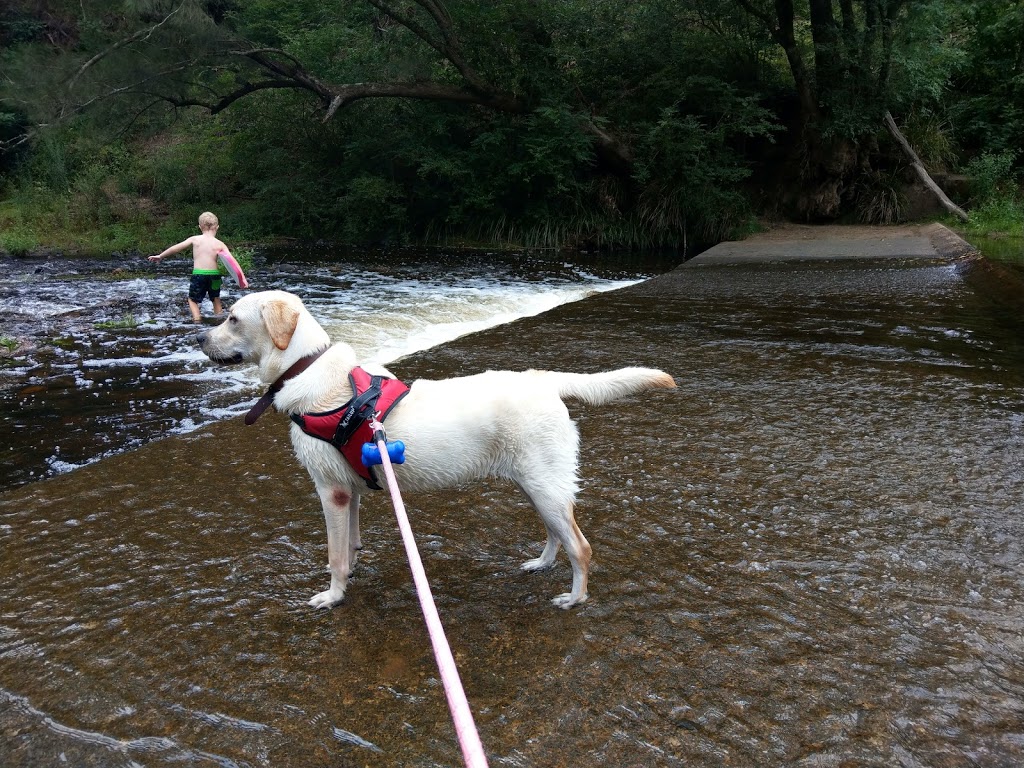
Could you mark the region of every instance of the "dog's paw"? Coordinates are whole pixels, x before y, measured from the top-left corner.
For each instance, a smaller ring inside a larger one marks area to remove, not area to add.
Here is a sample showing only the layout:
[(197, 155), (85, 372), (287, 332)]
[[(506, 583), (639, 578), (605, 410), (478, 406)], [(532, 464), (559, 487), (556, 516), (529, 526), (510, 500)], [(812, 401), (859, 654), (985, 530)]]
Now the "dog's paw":
[(537, 558), (526, 561), (520, 565), (521, 570), (530, 572), (545, 569), (553, 566), (554, 562), (553, 560), (547, 561), (542, 558)]
[(578, 598), (574, 598), (573, 593), (562, 593), (551, 600), (552, 604), (558, 607), (566, 610), (576, 605), (581, 604), (587, 600), (588, 596), (587, 593)]
[(309, 600), (308, 604), (317, 609), (325, 609), (330, 608), (342, 602), (344, 598), (344, 591), (333, 588), (319, 593)]

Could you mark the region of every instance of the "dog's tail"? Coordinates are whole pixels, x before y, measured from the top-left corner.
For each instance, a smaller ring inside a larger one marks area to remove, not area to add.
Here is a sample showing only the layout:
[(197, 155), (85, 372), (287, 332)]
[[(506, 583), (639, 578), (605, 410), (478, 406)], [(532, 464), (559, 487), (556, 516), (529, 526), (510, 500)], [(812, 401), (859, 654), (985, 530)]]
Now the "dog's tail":
[(633, 394), (656, 388), (676, 388), (676, 383), (670, 375), (657, 369), (634, 367), (591, 374), (585, 374), (561, 372), (547, 372), (555, 379), (560, 397), (575, 399), (594, 405), (600, 405)]

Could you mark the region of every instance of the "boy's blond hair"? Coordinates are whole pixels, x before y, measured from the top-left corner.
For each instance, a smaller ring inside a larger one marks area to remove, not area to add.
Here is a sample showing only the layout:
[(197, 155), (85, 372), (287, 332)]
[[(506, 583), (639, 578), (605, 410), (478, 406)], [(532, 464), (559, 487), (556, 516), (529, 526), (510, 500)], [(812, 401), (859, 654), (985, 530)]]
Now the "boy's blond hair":
[(211, 212), (203, 212), (199, 217), (198, 221), (200, 229), (205, 232), (216, 227), (219, 227), (219, 221), (216, 215)]

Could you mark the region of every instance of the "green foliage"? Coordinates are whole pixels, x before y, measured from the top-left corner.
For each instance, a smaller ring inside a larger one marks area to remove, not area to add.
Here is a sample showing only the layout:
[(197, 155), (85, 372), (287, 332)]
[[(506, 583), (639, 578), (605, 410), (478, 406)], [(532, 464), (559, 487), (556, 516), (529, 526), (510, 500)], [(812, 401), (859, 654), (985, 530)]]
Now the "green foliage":
[(39, 241), (33, 232), (25, 229), (4, 229), (0, 234), (0, 251), (5, 251), (16, 256), (23, 256), (39, 246)]
[(964, 45), (965, 60), (954, 74), (954, 91), (949, 101), (949, 111), (967, 155), (972, 156), (984, 151), (992, 153), (1014, 152), (1019, 161), (1024, 155), (1024, 75), (1021, 71), (1021, 62), (1024, 55), (1024, 6), (1017, 0), (986, 0), (957, 4), (952, 23)]
[(406, 211), (402, 204), (402, 190), (397, 184), (379, 176), (367, 174), (350, 180), (344, 193), (337, 201), (338, 213), (341, 219), (343, 237), (347, 240), (387, 241), (400, 234)]
[(902, 127), (904, 135), (926, 167), (933, 171), (942, 171), (957, 166), (958, 154), (954, 139), (952, 127), (948, 120), (929, 110), (923, 109), (914, 109), (908, 115)]
[(119, 330), (132, 329), (138, 327), (138, 322), (132, 314), (127, 314), (118, 319), (107, 321), (103, 321), (94, 323), (94, 327), (99, 330)]
[(1024, 203), (1018, 195), (995, 195), (988, 198), (981, 204), (971, 209), (969, 220), (965, 227), (968, 233), (974, 235), (986, 235), (994, 233), (1006, 234), (1019, 237), (1024, 235)]
[[(76, 243), (88, 249), (154, 252), (195, 232), (197, 213), (213, 209), (222, 219), (221, 235), (232, 245), (280, 236), (375, 243), (474, 239), (550, 248), (583, 245), (658, 247), (719, 238), (751, 226), (760, 182), (778, 172), (780, 163), (814, 154), (814, 132), (783, 134), (777, 125), (799, 125), (793, 71), (770, 26), (733, 1), (508, 0), (499, 4), (453, 0), (442, 7), (452, 27), (442, 31), (419, 3), (395, 4), (437, 47), (364, 0), (330, 4), (308, 0), (256, 0), (203, 3), (138, 0), (113, 7), (102, 0), (54, 0), (1, 12), (0, 142), (15, 140), (34, 124), (49, 124), (18, 149), (0, 150), (0, 244), (9, 250)], [(899, 221), (904, 207), (898, 177), (878, 140), (881, 113), (893, 109), (922, 160), (934, 170), (974, 157), (975, 201), (1008, 194), (1024, 147), (1024, 81), (1020, 76), (1024, 12), (1016, 0), (922, 1), (872, 5), (897, 10), (883, 34), (867, 34), (866, 4), (855, 2), (852, 33), (833, 35), (812, 34), (805, 3), (795, 3), (797, 48), (809, 69), (815, 102), (823, 112), (817, 147), (834, 135), (847, 138), (856, 178), (848, 179), (823, 156), (814, 160), (849, 183), (843, 196), (863, 221)], [(321, 83), (423, 84), (491, 90), (517, 103), (509, 109), (439, 99), (375, 98), (348, 103), (325, 122), (325, 103), (303, 88), (258, 89), (220, 110), (184, 106), (282, 76), (259, 68), (239, 52), (255, 47), (279, 48), (274, 60), (285, 69), (297, 63)], [(436, 48), (452, 42), (462, 62), (445, 59)], [(619, 164), (607, 146), (618, 142)], [(773, 3), (754, 3), (772, 14)]]
[(863, 224), (890, 225), (903, 221), (907, 203), (902, 181), (899, 173), (877, 173), (864, 179), (856, 190), (856, 212), (858, 220)]
[(972, 197), (977, 203), (985, 204), (999, 197), (1005, 197), (1016, 185), (1015, 172), (1016, 152), (1006, 150), (998, 153), (984, 152), (969, 162), (966, 171), (970, 179)]
[(774, 129), (769, 113), (758, 105), (753, 97), (743, 95), (727, 84), (711, 78), (690, 78), (684, 85), (684, 97), (676, 106), (664, 109), (660, 120), (649, 129), (641, 144), (644, 159), (639, 163), (638, 177), (646, 184), (639, 206), (640, 218), (665, 242), (684, 240), (687, 230), (708, 241), (719, 239), (751, 215), (749, 199), (743, 192), (742, 183), (752, 173), (739, 150), (744, 139), (771, 136)]

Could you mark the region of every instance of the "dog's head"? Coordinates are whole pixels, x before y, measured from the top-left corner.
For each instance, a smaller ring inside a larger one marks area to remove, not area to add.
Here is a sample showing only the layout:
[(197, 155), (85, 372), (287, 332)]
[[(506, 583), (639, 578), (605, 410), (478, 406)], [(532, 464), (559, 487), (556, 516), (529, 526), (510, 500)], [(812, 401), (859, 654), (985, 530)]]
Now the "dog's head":
[(272, 382), (297, 359), (330, 345), (329, 339), (326, 333), (308, 312), (299, 297), (283, 291), (265, 291), (246, 295), (233, 305), (225, 321), (217, 327), (199, 334), (197, 338), (201, 350), (214, 362), (224, 364), (252, 363), (258, 365), (261, 379)]

